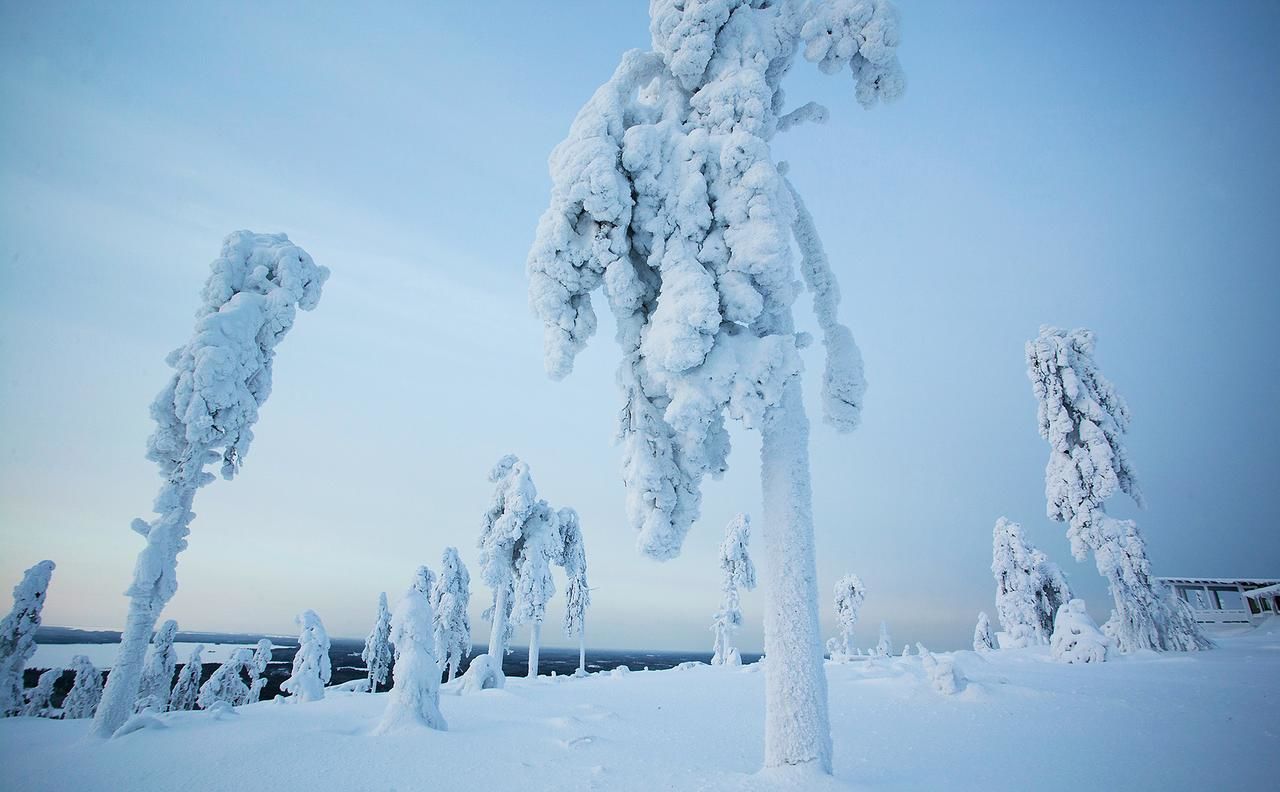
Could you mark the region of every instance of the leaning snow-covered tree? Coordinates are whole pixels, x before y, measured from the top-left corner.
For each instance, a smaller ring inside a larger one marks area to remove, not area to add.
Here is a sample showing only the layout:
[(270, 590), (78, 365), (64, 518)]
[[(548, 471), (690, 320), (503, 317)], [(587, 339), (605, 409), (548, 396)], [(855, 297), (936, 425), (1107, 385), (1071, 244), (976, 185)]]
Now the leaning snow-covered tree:
[(997, 615), (1005, 633), (1007, 645), (1012, 649), (1048, 643), (1053, 631), (1054, 618), (1059, 607), (1071, 599), (1071, 591), (1061, 570), (1027, 540), (1019, 524), (1002, 517), (997, 520), (993, 532), (993, 551), (992, 572), (997, 584), (996, 595)]
[(177, 623), (173, 620), (166, 620), (152, 640), (151, 649), (148, 655), (141, 680), (138, 700), (134, 708), (140, 712), (148, 709), (163, 713), (168, 707), (176, 666), (176, 653), (173, 646), (177, 631)]
[(834, 601), (837, 618), (841, 631), (839, 642), (834, 639), (828, 642), (828, 648), (833, 660), (845, 660), (851, 655), (853, 650), (851, 645), (852, 633), (857, 621), (860, 609), (865, 599), (865, 586), (856, 574), (848, 574), (838, 580), (834, 588)]
[(1051, 448), (1045, 475), (1048, 517), (1066, 523), (1073, 554), (1081, 562), (1091, 550), (1100, 574), (1107, 579), (1114, 602), (1115, 616), (1109, 628), (1122, 652), (1150, 649), (1163, 651), (1204, 649), (1212, 646), (1181, 601), (1151, 575), (1144, 542), (1134, 521), (1113, 519), (1105, 512), (1105, 502), (1118, 491), (1128, 495), (1141, 507), (1142, 498), (1122, 440), (1130, 421), (1128, 406), (1095, 365), (1095, 335), (1088, 329), (1065, 330), (1043, 325), (1037, 338), (1026, 345), (1028, 372), (1038, 404), (1038, 429)]
[(435, 621), (430, 602), (433, 579), (425, 567), (420, 567), (412, 585), (397, 605), (391, 620), (390, 639), (395, 649), (393, 677), (394, 681), (377, 733), (386, 733), (407, 724), (419, 724), (436, 730), (447, 730), (447, 725), (439, 709), (439, 691), (441, 672), (434, 653), (436, 638)]
[(392, 653), (390, 641), (390, 615), (386, 595), (383, 591), (379, 596), (378, 609), (375, 624), (365, 642), (361, 656), (368, 670), (369, 692), (377, 692), (378, 684), (385, 684), (392, 661)]
[(558, 562), (564, 569), (567, 580), (565, 596), (564, 629), (567, 637), (579, 639), (579, 666), (574, 675), (586, 676), (585, 651), (585, 614), (590, 604), (590, 592), (586, 575), (587, 570), (584, 544), (579, 516), (575, 509), (566, 507), (558, 509), (558, 519), (562, 547)]
[(204, 287), (193, 337), (166, 358), (175, 373), (150, 407), (156, 427), (148, 442), (148, 458), (157, 464), (165, 480), (153, 505), (156, 517), (149, 521), (136, 519), (131, 527), (147, 541), (136, 562), (132, 584), (125, 594), (131, 599), (119, 651), (91, 732), (100, 737), (110, 737), (129, 717), (137, 697), (147, 646), (158, 615), (176, 591), (177, 555), (186, 547), (196, 490), (214, 480), (205, 467), (220, 460), (222, 477), (230, 480), (240, 469), (253, 437), (252, 429), (271, 390), (274, 350), (293, 325), (297, 309), (310, 310), (317, 305), (328, 272), (282, 234), (267, 235), (241, 231), (229, 235)]
[(251, 660), (246, 668), (249, 682), (249, 693), (245, 703), (258, 702), (261, 698), (261, 693), (267, 682), (265, 675), (272, 657), (273, 645), (269, 639), (262, 638), (258, 641)]
[(74, 682), (63, 703), (62, 716), (67, 719), (80, 719), (92, 717), (100, 702), (103, 692), (103, 685), (101, 673), (85, 655), (77, 655), (72, 658), (69, 668), (74, 674)]
[(442, 555), (440, 575), (431, 592), (431, 604), (435, 620), (436, 650), (436, 659), (447, 667), (447, 680), (452, 682), (461, 663), (471, 653), (471, 625), (468, 611), (470, 598), (470, 576), (455, 547), (446, 547)]
[(41, 616), (51, 576), (55, 566), (52, 561), (44, 560), (25, 571), (22, 581), (13, 589), (14, 606), (0, 623), (0, 717), (19, 715), (24, 706), (23, 673), (27, 662), (36, 651), (35, 633), (41, 623)]
[(199, 690), (197, 703), (201, 709), (212, 709), (217, 703), (224, 703), (231, 706), (237, 706), (246, 702), (250, 694), (250, 688), (242, 678), (242, 673), (252, 661), (252, 651), (245, 647), (234, 651), (229, 659), (219, 666)]
[(174, 685), (169, 702), (169, 711), (185, 711), (195, 709), (200, 687), (203, 670), (202, 652), (204, 648), (203, 644), (196, 644), (179, 674), (178, 678)]
[(59, 666), (42, 672), (38, 678), (36, 686), (25, 693), (25, 705), (21, 715), (31, 717), (48, 717), (52, 712), (51, 699), (54, 686), (63, 673), (63, 669)]
[(828, 354), (823, 392), (827, 420), (845, 431), (857, 426), (864, 388), (861, 360), (851, 333), (837, 321), (838, 290), (811, 218), (771, 155), (771, 139), (801, 121), (825, 118), (825, 110), (812, 102), (787, 112), (781, 84), (799, 48), (826, 73), (851, 68), (857, 99), (866, 106), (901, 92), (896, 14), (884, 0), (761, 2), (757, 0), (651, 0), (652, 51), (628, 51), (615, 73), (591, 98), (551, 157), (552, 194), (528, 258), (531, 304), (545, 326), (545, 365), (552, 378), (564, 378), (597, 325), (590, 294), (601, 284), (615, 317), (622, 357), (618, 378), (625, 399), (620, 424), (628, 512), (642, 551), (660, 560), (675, 557), (700, 508), (700, 481), (725, 472), (729, 448), (725, 414), (761, 431), (767, 585), (765, 613), (766, 685), (765, 764), (770, 767), (811, 763), (830, 773), (830, 734), (819, 631), (808, 454), (808, 427), (800, 392), (801, 350), (810, 337), (796, 331), (791, 310), (798, 293), (790, 246), (795, 241)]
[(330, 640), (318, 615), (312, 610), (307, 610), (297, 616), (296, 620), (300, 627), (299, 648), (293, 659), (291, 676), (281, 684), (281, 689), (304, 702), (324, 699), (324, 687), (331, 679)]
[(722, 574), (722, 598), (720, 608), (713, 618), (714, 644), (711, 665), (741, 665), (740, 654), (733, 641), (733, 635), (742, 625), (742, 616), (740, 606), (739, 589), (754, 590), (756, 583), (756, 572), (748, 551), (750, 536), (750, 520), (748, 515), (739, 513), (726, 525), (726, 533), (720, 547), (719, 562)]
[(980, 653), (996, 650), (996, 644), (994, 636), (992, 632), (988, 615), (984, 612), (979, 613), (973, 636), (973, 650)]

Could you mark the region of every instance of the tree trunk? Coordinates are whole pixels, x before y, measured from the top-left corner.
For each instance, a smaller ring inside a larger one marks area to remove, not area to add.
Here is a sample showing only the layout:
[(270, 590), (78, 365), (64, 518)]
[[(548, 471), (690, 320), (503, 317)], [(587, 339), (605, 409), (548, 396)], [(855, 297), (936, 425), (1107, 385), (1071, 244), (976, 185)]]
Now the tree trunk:
[(535, 619), (531, 624), (530, 633), (530, 640), (528, 658), (528, 678), (535, 678), (538, 673), (540, 636), (541, 622)]
[(808, 451), (808, 421), (804, 413), (798, 377), (785, 386), (780, 404), (770, 409), (762, 428), (761, 468), (764, 518), (763, 524), (765, 613), (764, 620), (766, 692), (765, 767), (776, 767), (814, 762), (826, 773), (831, 773), (831, 746), (826, 683), (818, 620), (818, 598)]
[(490, 640), (488, 650), (489, 657), (493, 658), (498, 668), (501, 668), (505, 652), (505, 638), (507, 619), (507, 588), (504, 584), (497, 592), (494, 607)]
[(452, 682), (455, 678), (457, 662), (456, 658), (451, 656), (448, 661), (447, 666), (447, 682)]
[(585, 663), (585, 626), (580, 630), (579, 639), (579, 672), (582, 676), (586, 674)]

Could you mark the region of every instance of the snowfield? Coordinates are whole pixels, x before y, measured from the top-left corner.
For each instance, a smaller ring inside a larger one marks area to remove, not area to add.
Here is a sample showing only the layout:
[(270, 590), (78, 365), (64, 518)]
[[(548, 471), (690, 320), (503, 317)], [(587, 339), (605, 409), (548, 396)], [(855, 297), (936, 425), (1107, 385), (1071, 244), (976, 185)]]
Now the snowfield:
[(944, 654), (967, 679), (955, 695), (939, 694), (926, 676), (919, 655), (827, 665), (835, 752), (835, 778), (761, 776), (764, 681), (759, 665), (602, 673), (582, 679), (568, 677), (508, 678), (507, 688), (458, 697), (446, 686), (440, 701), (448, 732), (413, 727), (373, 737), (388, 695), (330, 692), (317, 703), (256, 703), (230, 713), (184, 712), (161, 716), (166, 728), (144, 729), (107, 742), (87, 737), (89, 720), (0, 719), (0, 788), (7, 790), (230, 790), (283, 788), (318, 790), (403, 790), (453, 787), (588, 790), (859, 788), (895, 790), (1102, 789), (1189, 790), (1275, 787), (1280, 770), (1280, 624), (1221, 639), (1221, 649), (1194, 654), (1142, 652), (1100, 664), (1066, 665), (1050, 662), (1047, 646), (979, 655), (968, 651)]

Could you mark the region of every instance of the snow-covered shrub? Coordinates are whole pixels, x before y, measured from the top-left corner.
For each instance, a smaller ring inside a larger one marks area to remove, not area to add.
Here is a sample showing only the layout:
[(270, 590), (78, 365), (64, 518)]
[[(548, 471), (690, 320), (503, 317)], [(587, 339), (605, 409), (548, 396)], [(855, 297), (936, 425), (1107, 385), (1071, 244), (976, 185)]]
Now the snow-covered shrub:
[(63, 673), (63, 669), (61, 667), (44, 670), (38, 678), (36, 686), (29, 690), (25, 691), (25, 703), (21, 714), (30, 717), (48, 717), (51, 713), (51, 697), (56, 683)]
[(831, 639), (828, 643), (828, 649), (833, 660), (843, 661), (850, 657), (852, 652), (851, 642), (853, 630), (856, 624), (860, 609), (865, 599), (865, 586), (856, 574), (848, 574), (838, 580), (834, 588), (834, 603), (841, 634), (839, 639)]
[(35, 633), (41, 623), (41, 614), (54, 565), (52, 561), (44, 560), (25, 571), (22, 581), (13, 589), (14, 606), (0, 623), (0, 718), (19, 714), (24, 707), (23, 674), (26, 664), (36, 650)]
[(468, 611), (470, 598), (470, 576), (455, 547), (446, 547), (442, 555), (440, 575), (431, 593), (431, 603), (435, 619), (436, 659), (447, 667), (447, 680), (452, 682), (461, 663), (471, 653), (471, 625)]
[(1053, 620), (1058, 608), (1071, 598), (1071, 591), (1061, 570), (1027, 540), (1019, 524), (1002, 517), (997, 520), (993, 532), (993, 551), (992, 572), (997, 584), (996, 595), (997, 614), (1011, 649), (1047, 643), (1053, 630)]
[(748, 551), (750, 536), (750, 520), (747, 514), (738, 514), (727, 524), (725, 536), (720, 547), (719, 559), (722, 576), (722, 599), (719, 611), (714, 616), (712, 629), (716, 633), (711, 665), (741, 666), (740, 654), (733, 642), (733, 635), (742, 625), (742, 616), (740, 608), (739, 588), (751, 591), (756, 587), (756, 572)]
[(936, 656), (918, 642), (917, 646), (925, 673), (933, 688), (944, 695), (952, 695), (963, 690), (966, 680), (962, 672), (955, 667), (953, 656)]
[(567, 583), (565, 595), (564, 628), (567, 637), (579, 639), (579, 666), (574, 675), (581, 676), (586, 675), (585, 652), (585, 614), (590, 604), (590, 592), (586, 575), (585, 547), (578, 513), (574, 509), (565, 507), (558, 510), (558, 519), (562, 544), (562, 550), (559, 561), (565, 572)]
[(323, 699), (325, 686), (331, 679), (330, 640), (318, 615), (312, 610), (306, 610), (295, 619), (301, 628), (298, 651), (293, 660), (291, 676), (281, 684), (281, 690), (305, 702)]
[(387, 706), (376, 732), (383, 733), (407, 724), (416, 723), (436, 730), (445, 730), (447, 726), (438, 706), (441, 671), (434, 654), (436, 639), (435, 621), (430, 602), (431, 578), (423, 574), (426, 568), (420, 568), (414, 583), (397, 605), (391, 620), (390, 639), (395, 648), (393, 677), (394, 683), (388, 697)]
[(245, 703), (258, 702), (261, 698), (261, 693), (267, 682), (265, 675), (272, 657), (273, 645), (271, 641), (265, 638), (259, 640), (250, 661), (246, 667), (249, 685), (249, 693)]
[(1048, 517), (1065, 523), (1074, 556), (1082, 562), (1092, 550), (1098, 570), (1108, 581), (1117, 617), (1114, 625), (1118, 651), (1129, 652), (1141, 649), (1167, 650), (1198, 650), (1213, 646), (1200, 628), (1168, 594), (1167, 588), (1152, 578), (1143, 540), (1133, 520), (1116, 520), (1105, 513), (1105, 500), (1120, 491), (1142, 506), (1142, 499), (1123, 441), (1130, 419), (1128, 408), (1111, 383), (1096, 369), (1094, 334), (1088, 329), (1065, 330), (1043, 325), (1037, 338), (1026, 345), (1027, 370), (1038, 404), (1039, 433), (1051, 446), (1045, 476)]
[(139, 687), (139, 697), (134, 709), (139, 712), (150, 709), (159, 712), (164, 712), (168, 707), (176, 664), (176, 653), (173, 646), (177, 631), (177, 623), (173, 620), (166, 620), (153, 638)]
[(204, 286), (193, 337), (165, 359), (175, 372), (151, 405), (151, 415), (157, 425), (148, 442), (147, 457), (157, 464), (164, 481), (153, 507), (157, 516), (150, 521), (135, 519), (131, 527), (147, 541), (136, 562), (133, 581), (126, 594), (130, 597), (129, 616), (92, 732), (101, 737), (110, 737), (131, 714), (137, 697), (147, 647), (157, 616), (176, 591), (177, 554), (186, 548), (195, 492), (214, 478), (205, 467), (221, 459), (221, 475), (229, 480), (237, 473), (248, 451), (259, 412), (271, 390), (275, 348), (291, 329), (297, 311), (315, 308), (328, 273), (283, 234), (265, 235), (240, 231), (228, 236)]
[[(614, 315), (622, 357), (617, 379), (625, 398), (620, 423), (628, 514), (642, 551), (660, 560), (675, 557), (699, 511), (702, 478), (725, 472), (729, 448), (726, 416), (762, 432), (763, 534), (772, 582), (766, 588), (766, 767), (812, 763), (830, 772), (830, 743), (818, 618), (808, 457), (808, 423), (800, 396), (800, 351), (808, 336), (796, 332), (791, 308), (799, 292), (790, 242), (799, 248), (801, 276), (812, 292), (828, 358), (822, 393), (827, 419), (842, 430), (856, 427), (864, 388), (861, 360), (851, 333), (837, 321), (838, 290), (810, 217), (771, 156), (774, 133), (824, 113), (811, 103), (786, 114), (781, 82), (803, 43), (805, 56), (828, 70), (847, 65), (854, 77), (856, 98), (865, 105), (896, 96), (904, 86), (896, 59), (897, 25), (892, 6), (882, 0), (829, 3), (655, 0), (650, 4), (652, 51), (627, 53), (612, 78), (594, 94), (551, 157), (552, 192), (528, 259), (531, 304), (544, 325), (545, 366), (553, 378), (565, 377), (597, 325), (590, 293), (602, 286)], [(844, 22), (828, 25), (832, 12)]]
[(890, 657), (893, 653), (892, 640), (886, 622), (882, 621), (880, 627), (878, 642), (873, 652), (874, 656), (881, 657)]
[(996, 650), (996, 645), (995, 638), (991, 629), (989, 618), (985, 612), (980, 612), (978, 617), (973, 636), (973, 645), (974, 651), (981, 653)]
[(174, 686), (170, 697), (169, 706), (170, 711), (183, 711), (195, 709), (200, 688), (203, 669), (202, 653), (204, 648), (202, 644), (197, 644), (193, 649), (182, 669)]
[(465, 694), (491, 688), (500, 688), (504, 686), (505, 678), (502, 671), (500, 661), (486, 653), (472, 658), (466, 671), (460, 679), (459, 692)]
[(382, 592), (379, 597), (376, 621), (364, 645), (361, 656), (368, 671), (368, 691), (377, 693), (377, 685), (386, 683), (388, 672), (392, 663), (392, 654), (390, 640), (390, 613), (388, 607), (386, 593)]
[(528, 677), (535, 678), (538, 670), (541, 627), (545, 618), (546, 608), (555, 591), (551, 568), (552, 562), (562, 554), (562, 540), (559, 533), (558, 514), (544, 501), (539, 500), (531, 518), (525, 524), (523, 541), (517, 547), (516, 573), (510, 621), (513, 626), (529, 624)]
[(1088, 614), (1083, 600), (1073, 599), (1061, 606), (1056, 616), (1055, 627), (1050, 645), (1052, 657), (1059, 662), (1074, 663), (1103, 662), (1107, 657), (1107, 651), (1110, 641), (1103, 633)]
[(103, 692), (102, 675), (86, 655), (77, 655), (72, 658), (69, 668), (74, 674), (74, 682), (63, 703), (61, 716), (68, 719), (80, 719), (92, 717), (100, 702)]
[(206, 710), (213, 709), (214, 705), (221, 702), (234, 707), (247, 702), (249, 698), (251, 689), (242, 679), (242, 673), (252, 661), (252, 651), (247, 649), (236, 649), (230, 658), (219, 666), (207, 681), (200, 688), (197, 700), (198, 707)]

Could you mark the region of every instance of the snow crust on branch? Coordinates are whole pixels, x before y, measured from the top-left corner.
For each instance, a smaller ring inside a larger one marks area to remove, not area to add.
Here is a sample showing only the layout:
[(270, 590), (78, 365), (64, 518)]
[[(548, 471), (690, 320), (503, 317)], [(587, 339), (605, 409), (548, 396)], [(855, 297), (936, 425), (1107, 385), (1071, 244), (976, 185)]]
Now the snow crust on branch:
[(0, 718), (19, 714), (24, 705), (24, 690), (23, 673), (27, 663), (36, 651), (35, 633), (41, 623), (41, 616), (49, 584), (55, 565), (52, 561), (44, 560), (27, 569), (22, 579), (13, 590), (13, 607), (0, 623)]
[(305, 610), (295, 618), (300, 627), (299, 648), (293, 659), (291, 676), (281, 684), (281, 689), (304, 702), (324, 699), (324, 687), (331, 679), (330, 640), (318, 615), (312, 610)]

